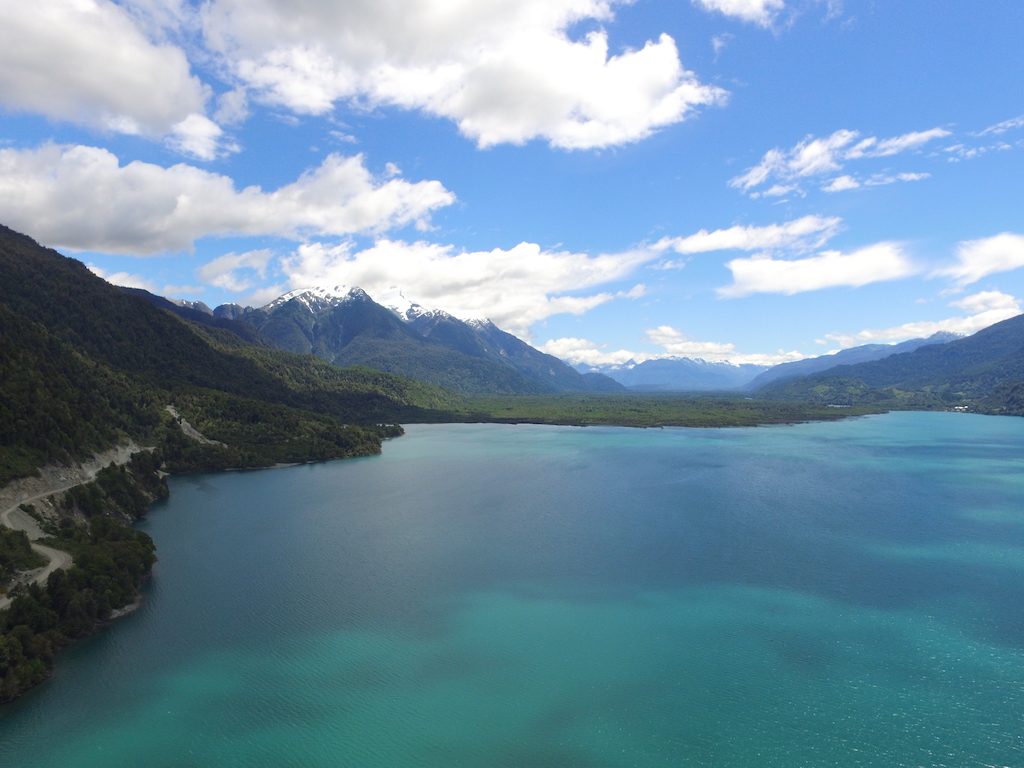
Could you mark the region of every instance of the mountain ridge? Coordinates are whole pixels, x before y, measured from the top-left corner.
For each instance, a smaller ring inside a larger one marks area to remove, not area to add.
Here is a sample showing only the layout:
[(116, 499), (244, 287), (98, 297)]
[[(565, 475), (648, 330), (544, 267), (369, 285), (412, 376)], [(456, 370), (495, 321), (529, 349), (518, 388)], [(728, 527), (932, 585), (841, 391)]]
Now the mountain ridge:
[(317, 288), (293, 290), (260, 307), (241, 307), (235, 304), (222, 305), (213, 310), (214, 318), (247, 324), (280, 349), (301, 354), (313, 354), (337, 366), (362, 365), (451, 388), (469, 394), (538, 394), (563, 391), (596, 392), (623, 391), (622, 387), (607, 377), (585, 376), (551, 355), (545, 354), (485, 319), (462, 320), (442, 310), (424, 308), (409, 301), (403, 306), (380, 305), (359, 287), (336, 286), (332, 289)]
[(756, 391), (756, 396), (768, 399), (791, 399), (841, 404), (881, 402), (887, 399), (909, 403), (963, 404), (967, 408), (986, 413), (1000, 413), (1022, 415), (1019, 386), (1024, 380), (1024, 314), (986, 327), (969, 336), (940, 344), (927, 344), (912, 351), (858, 364), (838, 366), (803, 378), (771, 382)]
[(836, 353), (780, 364), (770, 368), (750, 381), (746, 388), (754, 390), (776, 380), (793, 376), (805, 376), (825, 371), (841, 365), (849, 365), (883, 359), (892, 355), (908, 352), (930, 344), (941, 344), (963, 338), (960, 334), (940, 331), (930, 336), (911, 339), (894, 345), (878, 344), (867, 344), (840, 350)]
[(613, 379), (633, 391), (716, 391), (739, 390), (755, 376), (767, 370), (769, 366), (709, 361), (700, 358), (672, 357), (651, 359), (638, 363), (631, 360), (619, 365), (603, 365), (595, 366), (582, 363), (575, 366), (578, 371), (600, 373)]

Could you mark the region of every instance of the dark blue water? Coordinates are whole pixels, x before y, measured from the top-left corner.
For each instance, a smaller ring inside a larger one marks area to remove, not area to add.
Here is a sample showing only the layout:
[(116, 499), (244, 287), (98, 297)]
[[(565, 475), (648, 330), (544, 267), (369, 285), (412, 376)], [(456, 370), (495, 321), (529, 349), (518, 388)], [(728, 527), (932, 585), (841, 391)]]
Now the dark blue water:
[(415, 426), (377, 457), (284, 469), (176, 477), (170, 501), (155, 506), (143, 526), (156, 538), (160, 557), (142, 609), (64, 653), (53, 679), (0, 713), (0, 766), (288, 766), (600, 768), (641, 766), (1024, 766), (1024, 420), (951, 414), (899, 413), (838, 423), (728, 430), (578, 428), (484, 425)]

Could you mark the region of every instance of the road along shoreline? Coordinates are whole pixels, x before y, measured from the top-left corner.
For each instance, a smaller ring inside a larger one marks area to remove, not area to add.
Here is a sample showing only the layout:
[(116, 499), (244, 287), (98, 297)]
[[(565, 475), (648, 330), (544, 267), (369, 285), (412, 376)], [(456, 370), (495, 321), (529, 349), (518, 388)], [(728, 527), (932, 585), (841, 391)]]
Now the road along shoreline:
[[(100, 470), (113, 464), (120, 465), (128, 463), (133, 455), (146, 449), (133, 442), (129, 442), (96, 454), (83, 462), (69, 466), (48, 465), (39, 470), (39, 476), (20, 479), (12, 482), (0, 489), (0, 524), (11, 529), (24, 531), (30, 539), (32, 549), (47, 559), (47, 565), (30, 575), (29, 582), (45, 584), (51, 573), (59, 569), (68, 569), (72, 564), (72, 556), (67, 553), (36, 542), (45, 535), (36, 520), (19, 507), (24, 504), (29, 504), (94, 480)], [(0, 599), (0, 610), (6, 609), (12, 602), (9, 597), (3, 595)]]

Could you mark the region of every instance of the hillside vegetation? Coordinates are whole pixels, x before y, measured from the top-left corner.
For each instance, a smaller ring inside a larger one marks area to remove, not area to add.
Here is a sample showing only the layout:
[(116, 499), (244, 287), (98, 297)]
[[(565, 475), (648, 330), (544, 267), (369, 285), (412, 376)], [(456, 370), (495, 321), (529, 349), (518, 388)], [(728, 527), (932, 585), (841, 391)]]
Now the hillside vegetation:
[(799, 401), (824, 404), (857, 405), (873, 404), (881, 407), (900, 408), (947, 408), (958, 407), (982, 413), (1024, 415), (1020, 393), (1024, 384), (1024, 315), (994, 324), (968, 337), (941, 344), (923, 346), (913, 351), (859, 364), (838, 366), (812, 376), (775, 382), (756, 390), (757, 397), (773, 401)]
[[(147, 535), (128, 526), (168, 491), (160, 469), (172, 472), (261, 466), (380, 453), (382, 439), (401, 434), (400, 419), (437, 420), (462, 403), (459, 395), (436, 386), (365, 368), (340, 369), (311, 356), (271, 349), (253, 328), (228, 321), (204, 323), (107, 284), (77, 261), (40, 246), (28, 238), (0, 226), (0, 458), (0, 485), (34, 473), (44, 464), (69, 464), (128, 439), (152, 448), (134, 455), (128, 466), (103, 468), (94, 480), (45, 499), (46, 515), (29, 504), (24, 508), (50, 536), (43, 543), (74, 555), (71, 569), (54, 571), (45, 584), (22, 584), (18, 574), (44, 565), (23, 532), (0, 528), (0, 592), (7, 590), (12, 603), (0, 613), (0, 702), (13, 699), (48, 676), (56, 651), (134, 601), (155, 559), (155, 546)], [(204, 443), (187, 435), (168, 404), (208, 439)]]
[(640, 427), (658, 427), (667, 426), (700, 427), (750, 426), (820, 420), (833, 420), (855, 415), (881, 412), (887, 409), (867, 404), (853, 408), (830, 408), (824, 405), (782, 401), (772, 402), (732, 396), (701, 396), (671, 393), (589, 394), (562, 393), (557, 395), (505, 397), (499, 396), (478, 396), (467, 398), (465, 408), (457, 413), (452, 420), (467, 421), (551, 424), (588, 426), (605, 425)]
[[(432, 385), (364, 368), (340, 369), (309, 355), (297, 355), (257, 345), (228, 329), (191, 322), (104, 282), (81, 264), (8, 229), (0, 228), (0, 389), (0, 483), (28, 474), (45, 462), (75, 460), (126, 437), (146, 443), (164, 445), (171, 470), (269, 465), (276, 463), (325, 459), (379, 452), (381, 439), (396, 432), (379, 426), (405, 420), (435, 420), (462, 401), (457, 394)], [(172, 403), (191, 423), (228, 447), (201, 445), (183, 437), (163, 409)]]

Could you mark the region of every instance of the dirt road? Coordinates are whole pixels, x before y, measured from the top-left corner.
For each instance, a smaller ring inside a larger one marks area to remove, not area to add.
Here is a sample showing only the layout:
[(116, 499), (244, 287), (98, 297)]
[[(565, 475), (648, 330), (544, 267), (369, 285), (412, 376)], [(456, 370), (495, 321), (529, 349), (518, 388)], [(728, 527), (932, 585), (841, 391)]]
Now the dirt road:
[[(45, 536), (35, 519), (19, 508), (23, 504), (28, 504), (93, 480), (99, 471), (112, 463), (120, 465), (128, 462), (133, 454), (145, 449), (131, 443), (98, 454), (82, 464), (70, 467), (46, 467), (42, 469), (38, 478), (26, 478), (12, 483), (0, 490), (0, 524), (12, 529), (25, 531), (32, 543), (32, 549), (46, 558), (49, 563), (32, 577), (31, 581), (44, 585), (52, 571), (70, 568), (73, 561), (70, 554), (35, 542)], [(0, 597), (0, 610), (7, 608), (12, 601), (6, 597)]]

